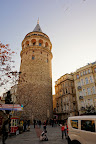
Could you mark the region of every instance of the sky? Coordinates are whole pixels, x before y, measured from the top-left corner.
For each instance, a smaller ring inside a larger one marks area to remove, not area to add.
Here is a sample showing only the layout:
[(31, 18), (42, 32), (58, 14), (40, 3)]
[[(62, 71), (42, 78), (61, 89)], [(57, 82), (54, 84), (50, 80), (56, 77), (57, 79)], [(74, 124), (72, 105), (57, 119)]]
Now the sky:
[[(37, 23), (38, 17), (39, 19), (39, 23), (41, 28), (43, 32), (44, 33), (48, 35), (51, 41), (52, 45), (52, 52), (53, 56), (52, 63), (52, 84), (53, 94), (55, 94), (55, 88), (54, 90), (55, 83), (61, 76), (67, 73), (75, 72), (78, 69), (88, 64), (89, 63), (96, 61), (96, 6), (96, 0), (0, 0), (0, 41), (4, 44), (9, 44), (11, 49), (17, 52), (17, 53), (14, 57), (17, 72), (18, 71), (20, 70), (20, 60), (21, 62), (20, 56), (21, 48), (22, 50), (21, 44), (26, 34), (33, 31)], [(3, 91), (0, 92), (1, 94)]]

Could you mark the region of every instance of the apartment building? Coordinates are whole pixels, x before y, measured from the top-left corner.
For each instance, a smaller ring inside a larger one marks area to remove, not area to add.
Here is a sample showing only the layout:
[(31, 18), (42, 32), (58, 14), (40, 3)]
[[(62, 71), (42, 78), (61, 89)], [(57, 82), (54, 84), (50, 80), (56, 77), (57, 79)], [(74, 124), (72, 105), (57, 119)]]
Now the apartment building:
[(73, 73), (69, 74), (66, 74), (60, 77), (55, 83), (55, 90), (56, 106), (56, 114), (57, 114), (59, 119), (66, 119), (70, 116), (72, 116), (77, 115), (78, 111), (77, 109), (76, 96), (74, 84), (74, 80)]
[(76, 72), (74, 72), (74, 80), (76, 92), (76, 96), (78, 108), (79, 114), (83, 114), (85, 112), (87, 107), (92, 106), (96, 109), (96, 62), (92, 62), (94, 63), (91, 63), (83, 67), (76, 70)]

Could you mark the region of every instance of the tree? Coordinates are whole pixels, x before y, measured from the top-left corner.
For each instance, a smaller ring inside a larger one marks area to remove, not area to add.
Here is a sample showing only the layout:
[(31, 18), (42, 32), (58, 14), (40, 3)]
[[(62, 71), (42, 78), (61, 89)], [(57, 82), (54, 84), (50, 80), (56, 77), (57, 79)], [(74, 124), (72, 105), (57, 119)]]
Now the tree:
[(1, 40), (0, 43), (0, 91), (4, 91), (4, 90), (8, 91), (7, 87), (10, 86), (11, 88), (12, 84), (13, 84), (17, 83), (15, 82), (16, 78), (13, 78), (17, 76), (15, 75), (14, 74), (14, 70), (15, 66), (14, 65), (15, 61), (13, 60), (12, 59), (13, 54), (17, 54), (13, 51), (10, 50), (12, 49), (10, 49), (8, 44), (5, 45), (1, 43)]
[(85, 114), (96, 114), (95, 108), (91, 105), (90, 106), (86, 106), (86, 109)]

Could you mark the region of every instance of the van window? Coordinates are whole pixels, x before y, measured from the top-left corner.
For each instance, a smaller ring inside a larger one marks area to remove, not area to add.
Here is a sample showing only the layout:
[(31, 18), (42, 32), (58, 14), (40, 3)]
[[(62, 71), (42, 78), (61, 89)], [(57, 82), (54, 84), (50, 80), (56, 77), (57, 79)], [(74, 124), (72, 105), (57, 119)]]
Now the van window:
[(72, 128), (78, 129), (78, 120), (71, 120), (71, 124)]
[(90, 132), (95, 132), (95, 124), (94, 120), (81, 120), (81, 130), (92, 131)]

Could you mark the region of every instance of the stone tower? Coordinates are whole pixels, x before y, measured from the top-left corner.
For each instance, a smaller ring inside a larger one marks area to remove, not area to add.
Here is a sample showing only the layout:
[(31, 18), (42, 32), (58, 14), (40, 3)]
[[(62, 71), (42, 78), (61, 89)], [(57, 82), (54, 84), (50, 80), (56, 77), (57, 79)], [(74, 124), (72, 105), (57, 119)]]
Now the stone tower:
[(22, 48), (20, 56), (21, 56), (21, 62), (20, 69), (21, 73), (19, 78), (17, 95), (17, 99), (18, 103), (23, 104), (24, 107), (23, 116), (25, 116), (31, 120), (35, 119), (42, 120), (42, 121), (48, 119), (52, 118), (52, 75), (52, 67), (51, 63), (52, 57), (51, 48), (52, 50), (52, 45), (48, 36), (44, 33), (42, 31), (39, 24), (39, 21), (38, 21), (36, 26), (33, 31), (27, 34), (22, 42)]

